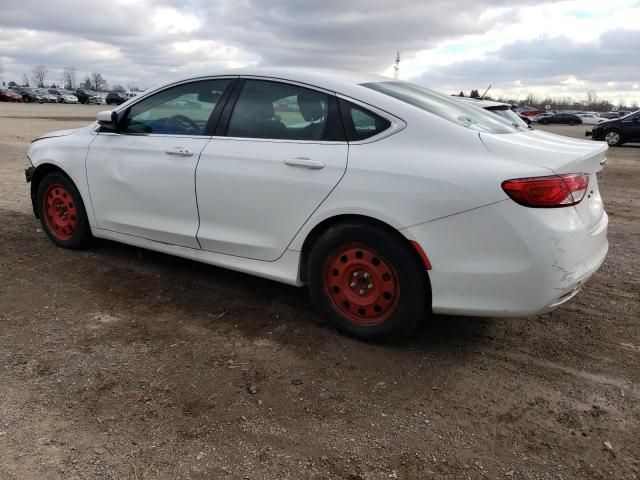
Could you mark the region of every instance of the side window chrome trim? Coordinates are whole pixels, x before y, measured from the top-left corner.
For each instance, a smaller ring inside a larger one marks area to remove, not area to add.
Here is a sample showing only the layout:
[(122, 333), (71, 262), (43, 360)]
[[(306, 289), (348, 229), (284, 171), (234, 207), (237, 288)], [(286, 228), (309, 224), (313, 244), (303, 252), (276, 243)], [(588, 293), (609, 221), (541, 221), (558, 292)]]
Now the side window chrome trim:
[(352, 141), (347, 142), (351, 145), (355, 145), (372, 143), (383, 139), (393, 135), (403, 130), (407, 125), (404, 120), (374, 106), (345, 95), (336, 92), (335, 96), (371, 112), (389, 121), (391, 125), (390, 127), (377, 134), (362, 140)]
[(259, 80), (288, 84), (311, 90), (313, 90), (329, 95), (335, 96), (336, 92), (314, 85), (278, 77), (261, 76), (253, 75), (242, 75), (238, 78), (249, 80)]
[(220, 75), (218, 76), (206, 76), (182, 80), (166, 85), (164, 85), (156, 89), (138, 95), (129, 100), (135, 100), (130, 103), (127, 101), (113, 109), (113, 111), (120, 112), (128, 109), (145, 99), (151, 96), (171, 88), (182, 85), (192, 83), (203, 81), (212, 80), (236, 79), (241, 78), (237, 75)]
[(261, 138), (247, 137), (216, 136), (212, 136), (211, 139), (220, 140), (243, 141), (261, 142), (276, 143), (299, 144), (307, 144), (330, 145), (345, 145), (348, 143), (345, 141), (311, 140), (282, 139)]

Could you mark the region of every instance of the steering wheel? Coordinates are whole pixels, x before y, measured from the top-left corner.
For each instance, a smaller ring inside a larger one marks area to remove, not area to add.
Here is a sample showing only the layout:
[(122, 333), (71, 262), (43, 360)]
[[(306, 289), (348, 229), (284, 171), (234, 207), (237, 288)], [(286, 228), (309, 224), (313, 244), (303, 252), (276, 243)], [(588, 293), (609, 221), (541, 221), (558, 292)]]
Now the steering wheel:
[(197, 124), (193, 120), (188, 117), (183, 115), (178, 114), (170, 117), (166, 120), (164, 127), (167, 129), (176, 128), (181, 129), (188, 132), (192, 130), (199, 133), (200, 130)]

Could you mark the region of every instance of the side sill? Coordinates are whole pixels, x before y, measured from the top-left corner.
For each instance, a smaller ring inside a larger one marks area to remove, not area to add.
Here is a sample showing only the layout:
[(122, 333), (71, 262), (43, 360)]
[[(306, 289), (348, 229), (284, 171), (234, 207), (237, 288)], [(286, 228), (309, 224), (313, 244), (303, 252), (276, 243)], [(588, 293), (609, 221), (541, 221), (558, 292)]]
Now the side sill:
[(270, 262), (217, 253), (149, 240), (134, 236), (96, 228), (92, 228), (92, 232), (95, 237), (114, 241), (192, 260), (272, 280), (294, 286), (304, 286), (299, 277), (300, 252), (288, 250), (276, 261)]

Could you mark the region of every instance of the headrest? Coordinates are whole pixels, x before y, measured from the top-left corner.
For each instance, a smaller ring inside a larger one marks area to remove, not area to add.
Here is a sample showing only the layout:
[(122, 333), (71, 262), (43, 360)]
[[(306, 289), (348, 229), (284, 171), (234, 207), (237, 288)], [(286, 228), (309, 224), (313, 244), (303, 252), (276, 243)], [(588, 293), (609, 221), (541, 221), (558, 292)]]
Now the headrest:
[(301, 114), (305, 120), (310, 122), (322, 118), (325, 114), (325, 106), (321, 99), (316, 95), (297, 94), (297, 99)]

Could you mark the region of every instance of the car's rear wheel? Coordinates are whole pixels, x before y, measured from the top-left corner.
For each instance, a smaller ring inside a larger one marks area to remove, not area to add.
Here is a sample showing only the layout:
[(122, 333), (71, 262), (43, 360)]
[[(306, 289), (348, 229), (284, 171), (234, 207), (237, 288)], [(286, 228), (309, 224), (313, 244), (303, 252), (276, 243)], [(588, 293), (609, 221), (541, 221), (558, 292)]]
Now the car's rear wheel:
[(569, 126), (575, 126), (576, 124), (576, 122), (572, 120), (570, 121), (569, 122)]
[(57, 245), (64, 248), (77, 249), (85, 247), (92, 237), (85, 209), (80, 194), (71, 180), (64, 174), (57, 172), (48, 173), (38, 185), (37, 198), (38, 213), (43, 228), (51, 240)]
[(545, 120), (541, 120), (540, 123), (544, 125), (548, 125), (549, 123), (549, 122)]
[(408, 243), (402, 238), (374, 225), (349, 223), (332, 226), (316, 241), (308, 257), (307, 268), (310, 294), (314, 302), (333, 326), (341, 332), (363, 340), (374, 341), (393, 338), (410, 332), (425, 318), (430, 304), (430, 293), (426, 269)]
[(609, 146), (618, 146), (622, 144), (622, 136), (620, 132), (616, 130), (611, 130), (605, 134), (604, 139), (606, 141)]

